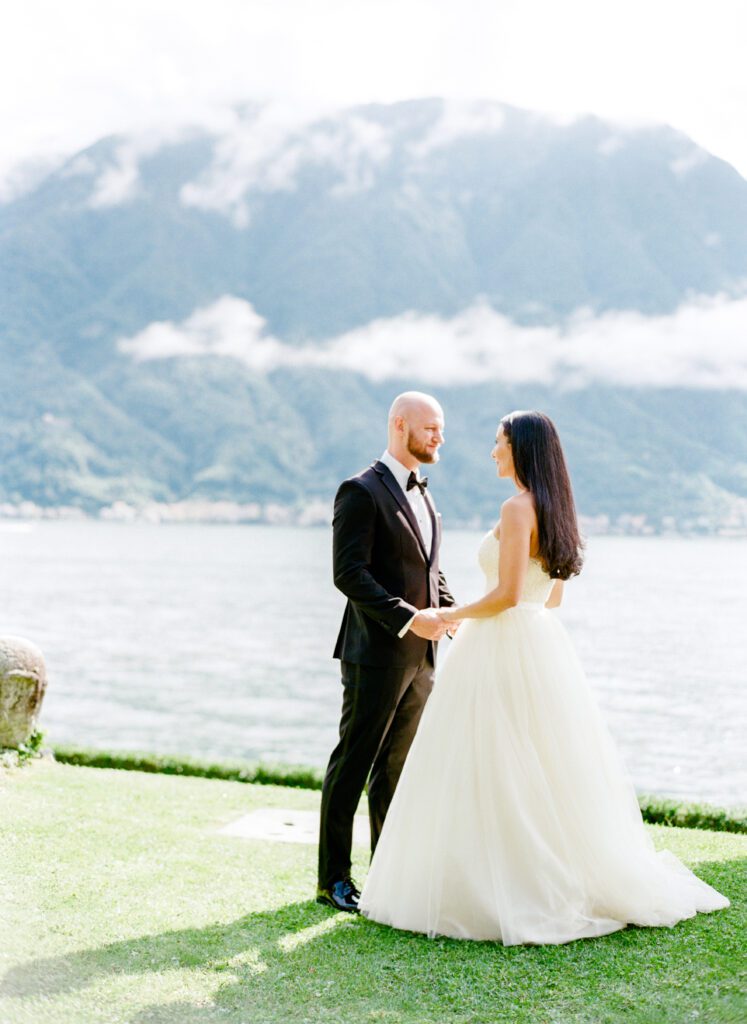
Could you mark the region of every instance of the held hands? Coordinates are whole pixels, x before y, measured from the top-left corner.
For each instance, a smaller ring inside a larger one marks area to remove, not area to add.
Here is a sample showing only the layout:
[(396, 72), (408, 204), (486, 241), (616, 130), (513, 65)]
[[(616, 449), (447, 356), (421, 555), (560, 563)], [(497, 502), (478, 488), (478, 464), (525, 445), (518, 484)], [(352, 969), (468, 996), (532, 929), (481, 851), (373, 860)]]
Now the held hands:
[(425, 639), (435, 641), (440, 640), (451, 626), (441, 618), (437, 609), (429, 608), (417, 612), (410, 625), (409, 629), (418, 636)]
[(410, 625), (410, 630), (420, 637), (435, 641), (439, 640), (448, 632), (451, 637), (455, 635), (461, 623), (461, 619), (457, 618), (453, 609), (443, 608), (439, 609), (429, 608), (418, 612)]
[(439, 616), (445, 625), (448, 635), (453, 638), (456, 634), (463, 620), (458, 617), (459, 613), (458, 608), (453, 608), (447, 607), (439, 609)]
[(453, 639), (461, 625), (463, 620), (457, 619), (456, 620), (446, 621), (447, 635)]

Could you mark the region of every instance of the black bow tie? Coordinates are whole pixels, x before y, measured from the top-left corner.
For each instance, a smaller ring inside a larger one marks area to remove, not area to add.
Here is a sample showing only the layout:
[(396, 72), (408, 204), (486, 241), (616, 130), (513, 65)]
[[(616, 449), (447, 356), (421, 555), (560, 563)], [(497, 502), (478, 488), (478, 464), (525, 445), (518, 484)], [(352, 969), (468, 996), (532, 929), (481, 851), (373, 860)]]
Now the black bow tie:
[(428, 485), (428, 478), (424, 477), (419, 479), (416, 475), (414, 471), (411, 471), (407, 482), (407, 491), (409, 491), (416, 487), (420, 489), (421, 494), (425, 495), (425, 491)]

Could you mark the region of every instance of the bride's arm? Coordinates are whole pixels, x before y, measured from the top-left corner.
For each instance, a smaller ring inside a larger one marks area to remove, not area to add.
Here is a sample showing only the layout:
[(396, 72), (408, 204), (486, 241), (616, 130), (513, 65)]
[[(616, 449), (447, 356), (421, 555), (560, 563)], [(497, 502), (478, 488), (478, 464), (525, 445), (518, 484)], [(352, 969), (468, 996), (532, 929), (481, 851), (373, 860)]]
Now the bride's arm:
[(447, 622), (469, 618), (491, 617), (518, 604), (522, 593), (527, 570), (534, 513), (530, 506), (524, 501), (511, 498), (502, 505), (500, 524), (499, 585), (478, 600), (466, 605), (440, 610), (439, 615)]
[(560, 606), (563, 598), (563, 581), (559, 579), (555, 580), (549, 596), (544, 606), (549, 609), (555, 608)]

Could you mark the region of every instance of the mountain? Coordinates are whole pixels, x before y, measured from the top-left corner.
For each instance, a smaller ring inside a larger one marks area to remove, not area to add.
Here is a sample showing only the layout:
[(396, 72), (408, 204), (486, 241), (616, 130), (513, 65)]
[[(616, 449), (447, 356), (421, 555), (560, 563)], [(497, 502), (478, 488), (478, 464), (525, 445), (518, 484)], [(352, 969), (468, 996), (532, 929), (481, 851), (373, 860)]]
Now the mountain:
[[(23, 196), (0, 207), (0, 502), (77, 505), (91, 511), (117, 500), (170, 502), (187, 498), (286, 503), (330, 497), (339, 478), (357, 469), (383, 448), (385, 411), (394, 392), (419, 384), (417, 372), (396, 380), (351, 370), (344, 358), (355, 332), (417, 316), (436, 326), (478, 305), (522, 329), (564, 328), (582, 310), (603, 322), (618, 312), (654, 318), (673, 314), (695, 296), (742, 296), (747, 278), (747, 181), (683, 135), (663, 126), (624, 129), (590, 117), (565, 124), (496, 103), (453, 103), (436, 99), (352, 109), (305, 124), (289, 123), (270, 107), (246, 106), (221, 135), (185, 129), (146, 138), (109, 137), (69, 160)], [(499, 374), (427, 384), (442, 398), (450, 428), (442, 468), (444, 512), (463, 519), (493, 516), (499, 493), (485, 458), (500, 414), (513, 407), (540, 406), (556, 418), (567, 444), (581, 508), (588, 515), (647, 515), (651, 521), (723, 519), (747, 500), (747, 402), (742, 386), (638, 386), (635, 381), (559, 381)], [(232, 296), (239, 318), (219, 345), (204, 312)], [(238, 358), (231, 337), (252, 330), (257, 356)], [(176, 328), (187, 323), (209, 341), (193, 352)], [(327, 351), (332, 338), (343, 358), (315, 366), (313, 354)], [(372, 340), (371, 365), (380, 357)]]

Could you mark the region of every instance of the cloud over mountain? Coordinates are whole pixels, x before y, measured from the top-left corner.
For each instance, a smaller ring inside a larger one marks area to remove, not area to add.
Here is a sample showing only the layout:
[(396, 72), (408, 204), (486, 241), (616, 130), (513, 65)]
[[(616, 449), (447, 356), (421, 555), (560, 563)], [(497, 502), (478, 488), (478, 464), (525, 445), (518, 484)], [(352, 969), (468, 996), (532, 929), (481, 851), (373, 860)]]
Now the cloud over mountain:
[(393, 318), (381, 318), (341, 335), (311, 344), (291, 345), (267, 333), (265, 321), (246, 300), (225, 295), (215, 303), (196, 310), (181, 323), (155, 322), (132, 337), (119, 340), (118, 348), (139, 362), (205, 356), (235, 359), (252, 370), (265, 373), (285, 367), (353, 371), (373, 381), (408, 380), (431, 384), (465, 385), (494, 381), (513, 384), (543, 384), (575, 389), (601, 384), (629, 387), (735, 389), (747, 391), (747, 300), (716, 296), (692, 300), (666, 316), (647, 317), (635, 312), (613, 312), (598, 316), (581, 310), (560, 325), (531, 327), (518, 325), (481, 302), (450, 318), (409, 312)]

